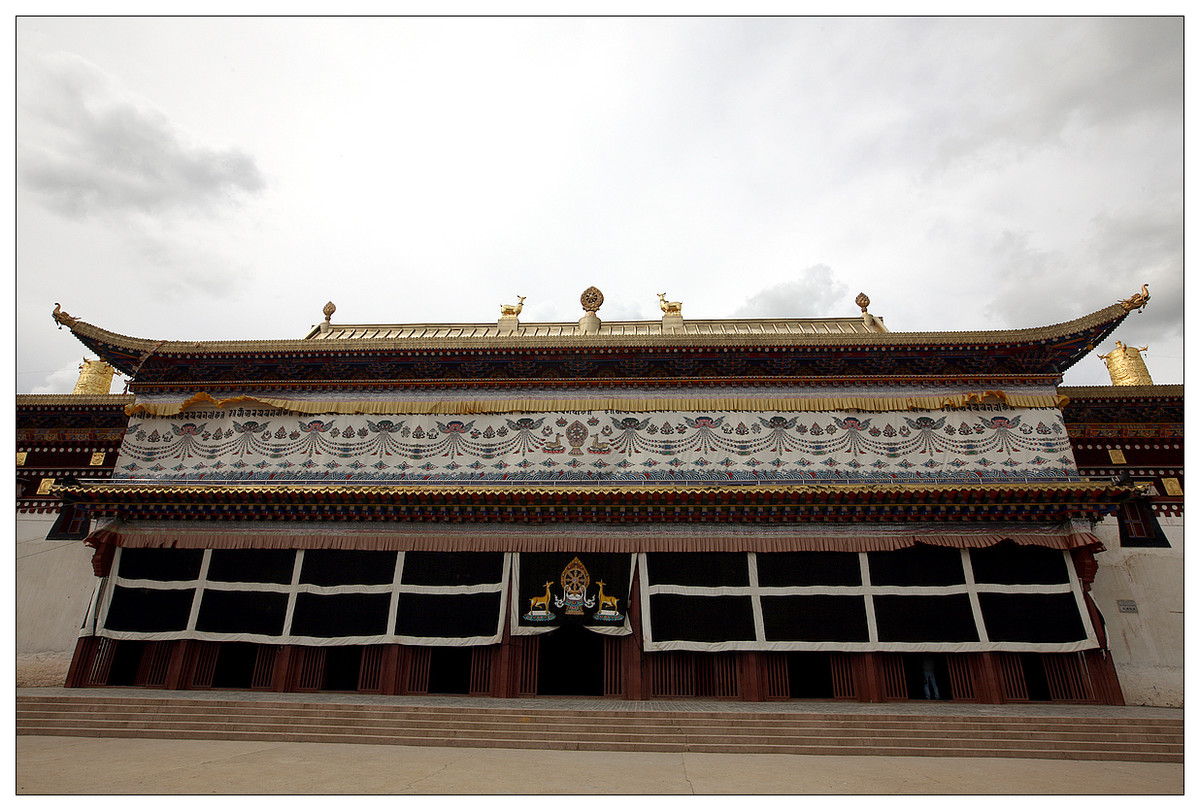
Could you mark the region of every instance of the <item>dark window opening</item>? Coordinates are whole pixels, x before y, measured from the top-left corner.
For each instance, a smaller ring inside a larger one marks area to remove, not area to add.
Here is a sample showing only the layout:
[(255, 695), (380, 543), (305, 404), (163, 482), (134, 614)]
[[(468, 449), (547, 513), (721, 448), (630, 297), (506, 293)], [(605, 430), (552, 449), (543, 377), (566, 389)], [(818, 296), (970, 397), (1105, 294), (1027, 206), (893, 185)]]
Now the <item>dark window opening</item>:
[(834, 694), (830, 654), (822, 652), (788, 652), (787, 657), (789, 697), (799, 699), (833, 699)]
[(1148, 498), (1139, 498), (1121, 504), (1118, 518), (1120, 542), (1123, 547), (1170, 547), (1170, 544), (1162, 530)]
[(949, 700), (953, 698), (947, 658), (944, 654), (926, 653), (903, 654), (905, 680), (908, 698), (914, 700)]
[(470, 691), (470, 677), (473, 647), (467, 646), (460, 647), (441, 646), (430, 648), (430, 664), (428, 694), (439, 694), (467, 695)]
[(107, 683), (110, 686), (134, 686), (140, 663), (145, 643), (141, 641), (131, 640), (117, 640)]
[(604, 636), (577, 626), (564, 626), (548, 634), (541, 635), (539, 647), (539, 695), (582, 696), (603, 696), (604, 648)]
[(1026, 684), (1029, 701), (1050, 701), (1051, 697), (1042, 655), (1035, 653), (1020, 653), (1020, 661)]
[(90, 518), (86, 509), (72, 504), (65, 504), (56, 519), (45, 539), (50, 540), (82, 540), (88, 536), (90, 529)]
[(253, 643), (239, 642), (221, 642), (219, 647), (211, 686), (216, 689), (250, 689), (258, 645)]
[(325, 671), (321, 689), (326, 691), (345, 692), (354, 692), (358, 690), (359, 672), (362, 656), (362, 646), (348, 645), (327, 647), (325, 658)]

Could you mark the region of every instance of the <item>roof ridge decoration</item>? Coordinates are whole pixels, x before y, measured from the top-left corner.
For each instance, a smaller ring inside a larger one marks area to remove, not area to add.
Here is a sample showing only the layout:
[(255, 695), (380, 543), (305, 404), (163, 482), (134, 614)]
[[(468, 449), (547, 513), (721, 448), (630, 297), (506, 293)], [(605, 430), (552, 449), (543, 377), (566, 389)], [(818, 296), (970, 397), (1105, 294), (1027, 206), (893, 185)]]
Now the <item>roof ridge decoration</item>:
[(1137, 309), (1141, 312), (1143, 310), (1150, 299), (1148, 284), (1143, 283), (1141, 292), (1135, 294), (1129, 298), (1118, 303), (1128, 312)]
[[(754, 348), (789, 353), (808, 367), (819, 354), (834, 365), (808, 372), (801, 368), (781, 373), (790, 379), (818, 373), (823, 377), (882, 373), (859, 368), (862, 349), (889, 349), (875, 354), (879, 362), (901, 360), (896, 350), (924, 352), (948, 349), (971, 352), (983, 347), (1008, 347), (1010, 355), (1020, 356), (1020, 370), (998, 376), (1058, 376), (1112, 332), (1131, 310), (1145, 305), (1149, 294), (1145, 292), (1068, 322), (1022, 329), (946, 332), (868, 332), (860, 319), (839, 319), (829, 322), (857, 324), (856, 331), (809, 332), (803, 329), (772, 330), (756, 329), (763, 319), (735, 319), (687, 322), (687, 330), (664, 330), (660, 321), (635, 322), (639, 329), (611, 332), (608, 324), (586, 332), (575, 328), (558, 335), (536, 334), (537, 323), (505, 335), (495, 324), (446, 326), (414, 325), (413, 337), (341, 338), (335, 326), (323, 334), (318, 327), (305, 338), (280, 340), (158, 341), (121, 335), (68, 315), (57, 302), (51, 317), (59, 327), (67, 326), (83, 344), (128, 377), (141, 367), (157, 369), (157, 377), (131, 383), (157, 386), (179, 378), (176, 367), (184, 358), (196, 380), (224, 380), (226, 369), (215, 374), (205, 371), (202, 359), (236, 355), (239, 363), (254, 355), (260, 364), (282, 364), (287, 358), (312, 365), (333, 354), (361, 365), (373, 354), (404, 355), (406, 364), (418, 355), (431, 355), (422, 362), (438, 364), (437, 353), (482, 354), (488, 364), (501, 354), (528, 356), (535, 363), (557, 363), (546, 350), (590, 354), (593, 360), (607, 362), (620, 353), (658, 353), (657, 364), (683, 359), (687, 351), (709, 353), (713, 347), (730, 355)], [(693, 324), (742, 325), (746, 329), (694, 331)], [(640, 378), (635, 365), (622, 362), (615, 376)], [(693, 378), (697, 374), (672, 366), (666, 377)], [(565, 376), (548, 367), (533, 377), (554, 378)], [(410, 373), (384, 375), (385, 380), (416, 380)], [(802, 325), (812, 319), (776, 319), (780, 325)], [(337, 380), (348, 385), (363, 376), (341, 375)], [(931, 371), (914, 373), (919, 377), (938, 377), (936, 362)], [(601, 294), (597, 291), (584, 306), (599, 306)], [(964, 369), (950, 378), (989, 371)], [(452, 368), (428, 377), (450, 379)], [(746, 374), (720, 372), (731, 379)], [(587, 380), (573, 371), (570, 379)], [(596, 318), (592, 309), (582, 319)], [(833, 368), (850, 363), (845, 372)]]
[[(979, 330), (867, 333), (806, 333), (786, 335), (755, 334), (751, 335), (611, 335), (566, 336), (545, 340), (521, 340), (520, 344), (538, 348), (583, 345), (598, 343), (630, 347), (663, 343), (678, 344), (719, 342), (738, 346), (879, 344), (884, 345), (928, 344), (990, 344), (1053, 339), (1076, 331), (1119, 321), (1132, 309), (1127, 302), (1115, 304), (1073, 320), (1039, 327), (996, 330)], [(168, 340), (158, 341), (121, 334), (70, 316), (56, 306), (52, 316), (60, 326), (66, 326), (79, 337), (140, 354), (158, 348), (170, 354), (202, 354), (231, 351), (280, 352), (296, 351), (313, 352), (328, 351), (328, 345), (306, 339)], [(425, 348), (478, 346), (491, 348), (502, 337), (507, 343), (512, 337), (493, 334), (479, 338), (413, 339), (383, 338), (337, 339), (354, 345), (355, 350), (402, 347)], [(713, 323), (758, 323), (766, 321), (803, 321), (812, 319), (715, 319)], [(835, 319), (853, 322), (859, 319)]]

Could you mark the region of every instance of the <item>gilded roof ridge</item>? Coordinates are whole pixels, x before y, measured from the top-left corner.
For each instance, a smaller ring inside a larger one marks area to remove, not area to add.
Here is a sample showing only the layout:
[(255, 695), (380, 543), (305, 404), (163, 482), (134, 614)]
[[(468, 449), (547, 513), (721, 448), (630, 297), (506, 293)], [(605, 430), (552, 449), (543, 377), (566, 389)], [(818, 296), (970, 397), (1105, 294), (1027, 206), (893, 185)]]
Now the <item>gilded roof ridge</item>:
[[(350, 347), (357, 351), (403, 348), (417, 349), (494, 348), (498, 346), (517, 348), (574, 347), (613, 347), (715, 345), (738, 347), (753, 346), (826, 346), (852, 344), (885, 345), (943, 344), (996, 344), (1046, 340), (1120, 321), (1130, 312), (1118, 303), (1073, 320), (1040, 327), (998, 330), (870, 333), (728, 334), (717, 335), (681, 334), (629, 335), (583, 334), (542, 337), (515, 335), (494, 335), (467, 338), (413, 339), (393, 338), (308, 340), (300, 339), (157, 341), (123, 335), (74, 318), (58, 321), (78, 336), (146, 355), (170, 354), (175, 355), (246, 352), (318, 354)], [(757, 322), (761, 319), (742, 319)]]

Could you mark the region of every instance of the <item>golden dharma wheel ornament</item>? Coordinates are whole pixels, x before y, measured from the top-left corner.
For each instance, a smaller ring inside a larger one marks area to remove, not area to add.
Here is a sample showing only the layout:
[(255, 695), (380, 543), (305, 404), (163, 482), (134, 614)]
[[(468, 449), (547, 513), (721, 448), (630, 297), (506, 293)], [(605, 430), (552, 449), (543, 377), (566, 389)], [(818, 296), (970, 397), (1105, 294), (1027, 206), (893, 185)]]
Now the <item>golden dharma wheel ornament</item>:
[(581, 293), (580, 302), (585, 312), (594, 314), (602, 305), (604, 301), (604, 297), (601, 291), (593, 285)]
[(855, 302), (861, 309), (863, 313), (866, 313), (870, 303), (869, 297), (865, 293), (861, 293), (856, 297)]
[(330, 301), (325, 305), (323, 309), (323, 313), (325, 317), (325, 321), (328, 322), (330, 321), (332, 316), (336, 311), (336, 307), (334, 303)]

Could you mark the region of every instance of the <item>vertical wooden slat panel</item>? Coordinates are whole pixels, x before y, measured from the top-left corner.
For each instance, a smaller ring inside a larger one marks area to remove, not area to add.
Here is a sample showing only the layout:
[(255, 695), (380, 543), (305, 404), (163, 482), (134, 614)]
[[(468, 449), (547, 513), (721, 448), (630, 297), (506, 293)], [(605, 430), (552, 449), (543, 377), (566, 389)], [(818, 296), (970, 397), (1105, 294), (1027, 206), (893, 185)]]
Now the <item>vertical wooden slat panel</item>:
[(524, 697), (538, 695), (538, 672), (540, 641), (539, 636), (526, 636), (520, 638), (519, 648), (516, 652), (516, 695)]
[(381, 693), (381, 678), (383, 658), (383, 646), (377, 645), (364, 645), (361, 650), (358, 680), (356, 688), (359, 692)]
[(276, 657), (280, 646), (276, 645), (258, 644), (255, 651), (255, 660), (251, 678), (251, 689), (258, 690), (267, 690), (271, 688), (274, 675)]
[(103, 637), (96, 637), (95, 645), (85, 682), (85, 686), (103, 686), (107, 684), (116, 647), (116, 641)]
[(323, 685), (325, 670), (326, 648), (316, 646), (304, 646), (297, 649), (299, 664), (295, 689), (304, 692), (319, 691)]
[(493, 646), (477, 646), (472, 649), (471, 660), (471, 669), (469, 691), (471, 695), (487, 695), (491, 693), (491, 665), (493, 653)]
[(200, 641), (196, 643), (194, 664), (190, 686), (198, 688), (211, 688), (215, 672), (216, 662), (220, 644), (215, 642)]
[(735, 697), (739, 695), (738, 671), (736, 654), (732, 652), (721, 652), (723, 653), (701, 654), (695, 656), (697, 674), (696, 681), (696, 695), (704, 697)]
[(623, 693), (623, 667), (622, 650), (624, 640), (620, 637), (605, 636), (603, 640), (604, 644), (603, 657), (603, 693), (605, 697), (621, 697)]
[(973, 700), (975, 696), (974, 683), (971, 666), (972, 654), (948, 654), (947, 659), (947, 664), (950, 675), (951, 696), (952, 700)]
[(855, 687), (853, 661), (852, 657), (848, 654), (842, 653), (831, 653), (830, 658), (830, 664), (832, 680), (833, 695), (834, 699), (854, 699), (857, 695)]
[(1028, 701), (1029, 697), (1023, 669), (1018, 654), (1001, 652), (997, 654), (995, 658), (997, 662), (1005, 699), (1009, 701)]
[(1069, 653), (1065, 654), (1046, 654), (1042, 656), (1051, 700), (1084, 701), (1094, 700), (1094, 693), (1091, 688), (1090, 679), (1087, 678), (1083, 660), (1079, 654)]
[(408, 694), (424, 694), (428, 693), (430, 671), (431, 649), (427, 647), (414, 647), (409, 649), (409, 666), (407, 690)]
[(766, 653), (759, 658), (762, 662), (765, 684), (765, 699), (770, 700), (780, 700), (790, 698), (789, 673), (787, 655), (780, 653)]
[(146, 675), (146, 687), (160, 687), (165, 686), (174, 643), (166, 641), (152, 643), (153, 651), (150, 657), (149, 665)]
[[(648, 657), (651, 662), (651, 689), (653, 697), (694, 697), (702, 694), (701, 689), (713, 694), (715, 677), (712, 663), (707, 663), (703, 668), (706, 672), (698, 678), (697, 670), (702, 669), (698, 664), (696, 655), (689, 651), (674, 651), (654, 654)], [(736, 670), (732, 681), (736, 691)]]
[(887, 653), (879, 655), (879, 660), (882, 671), (884, 694), (885, 700), (907, 700), (908, 694), (904, 672), (903, 659), (900, 654)]

